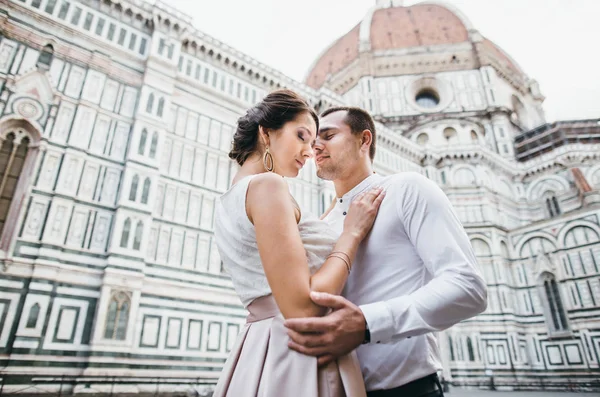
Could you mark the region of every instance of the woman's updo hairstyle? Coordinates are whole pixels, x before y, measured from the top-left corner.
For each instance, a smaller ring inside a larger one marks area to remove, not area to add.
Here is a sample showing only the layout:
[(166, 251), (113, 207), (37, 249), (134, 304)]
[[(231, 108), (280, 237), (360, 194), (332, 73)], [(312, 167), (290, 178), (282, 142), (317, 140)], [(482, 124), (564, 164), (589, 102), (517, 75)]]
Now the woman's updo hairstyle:
[(242, 166), (247, 159), (251, 155), (257, 150), (259, 133), (259, 126), (272, 130), (277, 130), (281, 128), (288, 122), (293, 120), (302, 113), (307, 112), (311, 115), (315, 122), (318, 130), (319, 123), (317, 114), (301, 96), (290, 90), (284, 89), (269, 93), (261, 102), (248, 110), (244, 116), (238, 119), (237, 128), (233, 138), (233, 147), (228, 156)]

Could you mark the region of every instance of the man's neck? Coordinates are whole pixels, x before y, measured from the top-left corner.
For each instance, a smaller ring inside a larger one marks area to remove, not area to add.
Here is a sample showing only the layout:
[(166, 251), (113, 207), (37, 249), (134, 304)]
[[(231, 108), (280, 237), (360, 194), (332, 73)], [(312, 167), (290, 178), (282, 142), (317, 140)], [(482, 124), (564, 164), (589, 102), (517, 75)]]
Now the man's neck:
[(336, 192), (336, 196), (339, 198), (341, 197), (350, 191), (364, 180), (373, 174), (372, 166), (362, 167), (358, 170), (354, 170), (346, 176), (342, 178), (334, 180), (334, 184)]

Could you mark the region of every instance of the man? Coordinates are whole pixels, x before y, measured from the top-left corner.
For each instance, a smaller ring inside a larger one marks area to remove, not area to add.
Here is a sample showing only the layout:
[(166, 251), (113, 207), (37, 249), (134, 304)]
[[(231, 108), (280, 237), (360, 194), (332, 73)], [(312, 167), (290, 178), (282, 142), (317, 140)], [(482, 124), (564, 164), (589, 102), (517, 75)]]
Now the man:
[(312, 294), (313, 302), (333, 309), (333, 313), (321, 318), (288, 319), (285, 323), (290, 337), (289, 348), (317, 357), (320, 366), (357, 348), (357, 352), (369, 396), (444, 396), (436, 372), (441, 368), (440, 355), (433, 332), (440, 331), (484, 311), (487, 305), (486, 286), (477, 269), (476, 259), (468, 238), (448, 199), (436, 184), (416, 173), (403, 173), (383, 178), (372, 171), (376, 133), (372, 117), (362, 109), (349, 107), (335, 107), (321, 114), (320, 127), (314, 149), (318, 177), (335, 182), (337, 202), (325, 219), (340, 232), (350, 203), (357, 194), (377, 185), (386, 188), (386, 195), (370, 234), (363, 241), (356, 255), (344, 292), (346, 298), (325, 294)]

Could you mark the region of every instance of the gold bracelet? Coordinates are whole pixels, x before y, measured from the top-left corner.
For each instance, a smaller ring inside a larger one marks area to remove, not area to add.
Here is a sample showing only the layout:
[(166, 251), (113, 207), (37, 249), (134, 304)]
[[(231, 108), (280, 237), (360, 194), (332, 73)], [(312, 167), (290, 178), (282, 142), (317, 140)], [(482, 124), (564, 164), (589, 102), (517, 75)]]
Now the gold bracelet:
[(334, 253), (332, 253), (326, 258), (328, 259), (332, 257), (335, 257), (342, 260), (345, 264), (347, 268), (348, 274), (350, 274), (351, 266), (349, 262), (342, 256), (340, 256)]
[(348, 254), (342, 251), (332, 251), (331, 254), (341, 254), (346, 256), (348, 262), (351, 262), (351, 260)]

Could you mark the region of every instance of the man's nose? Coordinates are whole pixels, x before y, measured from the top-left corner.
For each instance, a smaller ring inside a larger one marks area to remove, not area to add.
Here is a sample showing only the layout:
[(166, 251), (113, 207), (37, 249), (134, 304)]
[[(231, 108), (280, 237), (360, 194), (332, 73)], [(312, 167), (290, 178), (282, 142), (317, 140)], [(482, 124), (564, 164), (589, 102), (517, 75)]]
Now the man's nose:
[(320, 139), (318, 138), (317, 137), (313, 146), (313, 151), (314, 149), (315, 154), (319, 154), (323, 149), (323, 145)]

